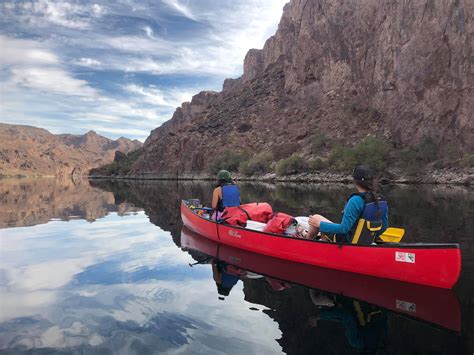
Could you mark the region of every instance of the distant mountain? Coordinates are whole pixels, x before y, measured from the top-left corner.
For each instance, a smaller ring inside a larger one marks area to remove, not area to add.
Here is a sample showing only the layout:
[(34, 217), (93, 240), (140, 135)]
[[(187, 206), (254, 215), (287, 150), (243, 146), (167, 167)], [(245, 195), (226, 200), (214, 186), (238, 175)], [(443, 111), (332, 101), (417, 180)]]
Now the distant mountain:
[(44, 129), (28, 126), (4, 124), (0, 122), (0, 175), (12, 176), (16, 175), (39, 176), (61, 176), (87, 174), (90, 169), (112, 162), (116, 151), (128, 153), (141, 147), (142, 143), (136, 140), (130, 140), (122, 137), (115, 141), (99, 135), (92, 130), (83, 135), (77, 135), (65, 134), (55, 135)]

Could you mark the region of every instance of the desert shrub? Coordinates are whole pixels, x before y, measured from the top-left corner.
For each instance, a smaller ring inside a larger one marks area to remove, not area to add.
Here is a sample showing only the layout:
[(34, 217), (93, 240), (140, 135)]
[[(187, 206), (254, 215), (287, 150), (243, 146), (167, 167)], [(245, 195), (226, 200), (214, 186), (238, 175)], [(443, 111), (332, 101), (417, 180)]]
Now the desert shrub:
[(405, 169), (406, 174), (415, 175), (421, 173), (424, 169), (426, 165), (434, 161), (438, 158), (438, 147), (434, 140), (430, 136), (425, 136), (419, 143), (413, 146), (404, 149), (400, 151), (398, 155), (398, 159), (402, 168)]
[(375, 108), (370, 106), (365, 105), (359, 102), (349, 102), (343, 106), (343, 110), (348, 113), (351, 114), (365, 114), (372, 119), (378, 119), (382, 117), (382, 113)]
[(241, 162), (239, 166), (239, 171), (246, 175), (255, 175), (269, 173), (273, 159), (272, 155), (268, 153), (263, 153), (265, 154), (258, 155), (246, 161)]
[(325, 169), (327, 165), (325, 161), (319, 157), (317, 157), (309, 161), (309, 170), (314, 171), (320, 171)]
[(214, 158), (209, 164), (208, 169), (210, 173), (215, 174), (219, 171), (224, 169), (233, 172), (238, 172), (240, 164), (244, 161), (248, 160), (248, 156), (249, 156), (248, 152), (242, 151), (230, 150), (226, 150)]
[(300, 173), (307, 171), (309, 167), (307, 162), (301, 155), (294, 154), (287, 158), (280, 160), (276, 165), (276, 172), (280, 175), (288, 175)]
[(365, 106), (358, 102), (349, 102), (343, 106), (344, 111), (345, 111), (348, 113), (354, 114), (363, 112), (366, 110)]
[[(126, 155), (122, 153), (123, 154), (116, 154), (116, 159), (111, 163), (106, 165), (99, 168), (93, 169), (90, 171), (90, 175), (108, 176), (112, 176), (116, 175), (121, 176), (125, 175), (129, 173), (134, 163), (142, 153), (144, 151), (141, 149), (137, 149), (137, 150), (130, 152)], [(117, 157), (118, 156), (121, 158), (117, 159)]]
[(319, 132), (313, 134), (311, 138), (310, 145), (311, 143), (311, 149), (312, 153), (316, 154), (320, 153), (322, 149), (330, 147), (330, 141), (323, 133)]
[(391, 149), (391, 145), (382, 139), (375, 137), (366, 137), (355, 146), (353, 147), (341, 147), (343, 146), (336, 147), (330, 152), (328, 160), (332, 167), (339, 171), (350, 171), (355, 166), (359, 164), (365, 164), (376, 170), (383, 170), (388, 166)]
[(301, 150), (301, 146), (297, 143), (286, 143), (278, 146), (273, 149), (272, 153), (275, 160), (280, 160), (288, 157), (296, 153)]
[(459, 161), (459, 166), (466, 168), (474, 168), (474, 154), (465, 154)]

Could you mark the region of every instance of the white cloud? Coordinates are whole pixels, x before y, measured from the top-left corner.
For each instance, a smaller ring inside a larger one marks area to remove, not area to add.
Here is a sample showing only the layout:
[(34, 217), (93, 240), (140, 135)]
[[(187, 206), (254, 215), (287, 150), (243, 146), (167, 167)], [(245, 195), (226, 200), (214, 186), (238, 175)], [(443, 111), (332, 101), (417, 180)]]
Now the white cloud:
[(153, 39), (154, 39), (154, 34), (153, 29), (149, 26), (145, 26), (143, 29), (146, 34), (148, 38)]
[(60, 62), (56, 54), (47, 48), (43, 48), (44, 44), (30, 40), (12, 38), (4, 36), (0, 36), (0, 44), (4, 52), (0, 64), (0, 70), (7, 72), (7, 77), (2, 84), (3, 91), (14, 89), (15, 86), (20, 87), (75, 96), (90, 97), (96, 97), (98, 94), (94, 88), (90, 87), (87, 81), (75, 78), (61, 66)]
[(73, 62), (74, 64), (86, 67), (96, 67), (101, 65), (101, 62), (95, 59), (83, 57), (84, 58), (80, 58), (80, 59)]
[(102, 37), (97, 39), (100, 45), (120, 51), (127, 52), (134, 54), (163, 55), (171, 53), (172, 50), (177, 44), (161, 39), (153, 39), (136, 36), (118, 36), (114, 37)]
[(166, 91), (162, 90), (152, 87), (144, 87), (134, 84), (130, 84), (125, 87), (126, 90), (133, 94), (137, 95), (145, 102), (154, 105), (159, 106), (163, 106), (173, 108), (180, 106), (182, 102), (189, 101), (194, 93), (177, 89), (167, 89)]
[(0, 65), (3, 67), (8, 65), (31, 64), (39, 64), (43, 65), (52, 64), (57, 64), (59, 61), (58, 57), (53, 53), (47, 49), (42, 48), (41, 44), (35, 41), (29, 40), (11, 38), (0, 34), (0, 46), (2, 54), (0, 58)]
[(127, 72), (148, 73), (157, 75), (168, 74), (198, 74), (218, 76), (222, 78), (239, 76), (242, 72), (243, 59), (250, 48), (262, 48), (266, 39), (273, 34), (280, 19), (283, 7), (287, 0), (250, 0), (235, 2), (230, 6), (216, 6), (210, 9), (200, 6), (200, 3), (188, 3), (188, 7), (176, 0), (165, 0), (170, 7), (182, 9), (187, 17), (206, 23), (209, 28), (207, 32), (196, 37), (186, 37), (170, 40), (157, 36), (148, 25), (143, 28), (147, 37), (128, 35), (111, 37), (97, 36), (81, 44), (94, 47), (110, 48), (106, 57), (100, 59), (104, 64), (104, 68), (110, 68)]
[(11, 69), (11, 75), (10, 83), (23, 87), (75, 96), (91, 97), (89, 98), (97, 97), (98, 93), (97, 91), (89, 86), (87, 81), (74, 78), (67, 72), (59, 68), (35, 67), (20, 67)]
[(183, 4), (178, 0), (163, 0), (163, 2), (175, 10), (179, 13), (187, 18), (197, 21), (198, 20), (196, 16), (187, 6)]
[(101, 6), (97, 4), (87, 5), (80, 5), (75, 3), (64, 1), (36, 0), (32, 1), (19, 3), (9, 2), (3, 4), (3, 10), (8, 12), (7, 15), (14, 15), (22, 19), (22, 21), (29, 23), (36, 26), (45, 26), (49, 24), (62, 26), (73, 29), (85, 29), (90, 27), (91, 19), (100, 17), (104, 15), (105, 9)]

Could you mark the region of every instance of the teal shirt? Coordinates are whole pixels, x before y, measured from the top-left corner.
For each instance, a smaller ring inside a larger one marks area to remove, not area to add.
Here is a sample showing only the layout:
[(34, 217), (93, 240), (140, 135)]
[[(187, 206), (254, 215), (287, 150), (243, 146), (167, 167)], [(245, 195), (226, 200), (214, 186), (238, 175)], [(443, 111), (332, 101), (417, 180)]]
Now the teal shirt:
[[(365, 205), (364, 199), (360, 196), (354, 194), (347, 202), (344, 208), (344, 211), (341, 223), (337, 223), (323, 222), (320, 223), (320, 232), (327, 234), (335, 234), (344, 235), (348, 234), (351, 229), (357, 221), (361, 215), (364, 209)], [(381, 234), (387, 229), (388, 223), (388, 208), (386, 212), (382, 219), (382, 227)]]

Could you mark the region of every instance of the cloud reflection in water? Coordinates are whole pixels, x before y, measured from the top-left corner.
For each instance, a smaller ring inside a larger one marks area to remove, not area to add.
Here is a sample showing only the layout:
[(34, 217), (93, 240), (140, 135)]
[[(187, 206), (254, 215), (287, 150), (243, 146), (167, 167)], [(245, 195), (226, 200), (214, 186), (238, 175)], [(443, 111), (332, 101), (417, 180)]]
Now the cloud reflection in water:
[(191, 268), (187, 265), (194, 260), (174, 244), (169, 233), (151, 224), (144, 212), (121, 217), (114, 213), (93, 223), (80, 220), (65, 222), (56, 221), (31, 227), (0, 230), (1, 256), (0, 272), (1, 278), (0, 343), (3, 350), (38, 349), (87, 350), (94, 352), (130, 352), (187, 351), (213, 353), (225, 348), (230, 352), (268, 353), (282, 351), (275, 339), (282, 337), (278, 325), (262, 312), (254, 312), (244, 299), (242, 285), (236, 286), (225, 302), (219, 301), (209, 265), (202, 265)]

